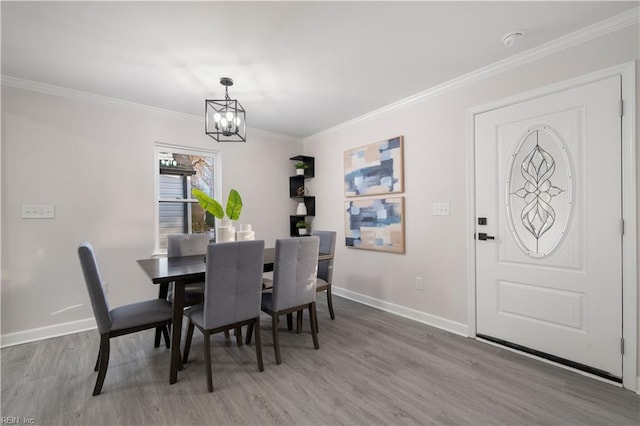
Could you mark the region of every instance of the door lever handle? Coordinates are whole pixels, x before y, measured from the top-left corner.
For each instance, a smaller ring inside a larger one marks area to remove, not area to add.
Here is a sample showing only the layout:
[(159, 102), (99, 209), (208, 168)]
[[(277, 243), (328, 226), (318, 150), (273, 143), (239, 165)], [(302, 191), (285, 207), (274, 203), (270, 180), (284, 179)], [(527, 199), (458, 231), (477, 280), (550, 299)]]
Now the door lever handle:
[(485, 233), (478, 233), (478, 239), (481, 240), (494, 240), (495, 238), (494, 236), (490, 236)]

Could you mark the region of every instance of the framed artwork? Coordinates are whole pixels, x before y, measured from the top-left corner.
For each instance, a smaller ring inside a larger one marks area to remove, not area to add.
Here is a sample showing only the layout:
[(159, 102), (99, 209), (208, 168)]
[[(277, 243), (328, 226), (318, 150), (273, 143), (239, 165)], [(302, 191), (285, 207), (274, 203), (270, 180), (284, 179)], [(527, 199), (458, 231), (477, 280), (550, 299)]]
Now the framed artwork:
[(344, 156), (344, 174), (345, 196), (349, 197), (375, 195), (403, 192), (403, 135), (394, 138), (374, 143), (361, 147), (345, 151)]
[(377, 198), (345, 200), (345, 242), (347, 247), (397, 253), (405, 253), (404, 214), (404, 197)]

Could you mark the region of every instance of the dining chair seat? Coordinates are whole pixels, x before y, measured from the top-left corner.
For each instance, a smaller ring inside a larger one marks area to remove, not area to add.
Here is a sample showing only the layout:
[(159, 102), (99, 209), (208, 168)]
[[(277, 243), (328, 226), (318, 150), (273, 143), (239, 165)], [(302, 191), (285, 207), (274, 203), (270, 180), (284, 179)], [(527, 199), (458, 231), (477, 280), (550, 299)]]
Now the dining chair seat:
[(165, 301), (160, 299), (152, 299), (144, 301), (122, 306), (115, 308), (110, 311), (111, 319), (111, 327), (110, 331), (114, 332), (125, 329), (134, 328), (151, 323), (166, 321), (168, 315), (171, 311), (171, 305)]

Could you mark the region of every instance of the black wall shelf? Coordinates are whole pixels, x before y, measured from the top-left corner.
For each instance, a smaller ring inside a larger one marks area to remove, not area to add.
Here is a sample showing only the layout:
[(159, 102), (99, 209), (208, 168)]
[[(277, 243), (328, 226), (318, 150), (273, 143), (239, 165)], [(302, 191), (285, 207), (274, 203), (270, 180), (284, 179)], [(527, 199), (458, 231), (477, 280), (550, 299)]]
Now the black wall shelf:
[(290, 236), (298, 236), (298, 229), (296, 226), (297, 222), (302, 221), (307, 221), (308, 223), (307, 217), (311, 216), (311, 217), (315, 216), (315, 196), (308, 195), (308, 191), (305, 183), (306, 179), (315, 177), (315, 161), (314, 157), (299, 155), (289, 158), (293, 161), (305, 163), (308, 167), (304, 169), (304, 175), (289, 176), (289, 196), (297, 202), (304, 202), (307, 211), (307, 215), (290, 215), (289, 221), (290, 227)]

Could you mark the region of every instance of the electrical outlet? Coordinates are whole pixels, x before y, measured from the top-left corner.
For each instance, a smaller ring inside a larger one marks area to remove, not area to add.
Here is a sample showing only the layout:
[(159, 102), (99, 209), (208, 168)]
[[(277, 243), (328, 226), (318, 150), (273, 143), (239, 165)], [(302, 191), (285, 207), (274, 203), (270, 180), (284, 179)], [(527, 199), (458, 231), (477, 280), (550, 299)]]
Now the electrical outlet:
[(415, 280), (416, 289), (420, 291), (424, 290), (424, 286), (423, 279), (422, 277), (416, 277)]

